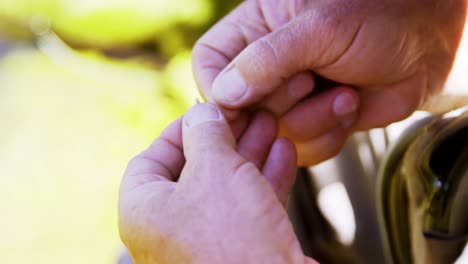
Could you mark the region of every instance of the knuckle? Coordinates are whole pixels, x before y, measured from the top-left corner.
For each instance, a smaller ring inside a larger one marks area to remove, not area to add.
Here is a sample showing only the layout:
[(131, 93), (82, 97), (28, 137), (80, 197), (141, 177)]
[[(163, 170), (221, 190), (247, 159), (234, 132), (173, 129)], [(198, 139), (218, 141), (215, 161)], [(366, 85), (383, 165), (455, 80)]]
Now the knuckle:
[(267, 38), (262, 38), (255, 42), (255, 44), (250, 46), (241, 53), (236, 62), (243, 75), (246, 75), (248, 79), (257, 80), (262, 80), (266, 78), (271, 77), (269, 72), (274, 69), (278, 69), (278, 64), (279, 60), (277, 50), (271, 43)]

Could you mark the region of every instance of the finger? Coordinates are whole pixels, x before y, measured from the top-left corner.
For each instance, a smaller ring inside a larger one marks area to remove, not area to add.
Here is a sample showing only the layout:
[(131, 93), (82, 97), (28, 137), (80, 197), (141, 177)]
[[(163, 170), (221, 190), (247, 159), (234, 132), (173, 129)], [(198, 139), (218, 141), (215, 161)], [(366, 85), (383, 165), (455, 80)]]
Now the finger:
[(311, 72), (306, 72), (304, 73), (298, 74), (293, 77), (287, 81), (279, 88), (270, 95), (260, 104), (259, 108), (268, 110), (268, 111), (273, 113), (277, 116), (281, 116), (289, 110), (300, 101), (312, 92), (314, 88), (314, 78)]
[(181, 118), (179, 118), (164, 129), (160, 136), (145, 150), (130, 161), (127, 167), (122, 184), (122, 188), (127, 189), (131, 189), (135, 186), (154, 181), (177, 181), (185, 161), (182, 149)]
[[(185, 169), (191, 172), (186, 175), (191, 175), (195, 174), (199, 175), (208, 176), (218, 174), (229, 175), (243, 163), (247, 161), (236, 152), (236, 145), (234, 137), (226, 120), (216, 105), (209, 103), (202, 104), (198, 104), (193, 107), (184, 115), (182, 128), (183, 134), (183, 146), (185, 157), (187, 161)], [(185, 173), (180, 177), (183, 182)]]
[(377, 127), (384, 127), (394, 122), (402, 120), (412, 114), (423, 102), (428, 96), (424, 92), (428, 90), (424, 88), (424, 81), (415, 78), (390, 87), (379, 88), (374, 90), (360, 90), (360, 96), (361, 100), (359, 117), (354, 128), (357, 130), (364, 130)]
[(234, 109), (247, 106), (257, 102), (283, 84), (284, 80), (288, 79), (295, 74), (312, 70), (319, 72), (321, 68), (333, 63), (343, 56), (356, 39), (361, 27), (360, 21), (354, 21), (343, 27), (341, 17), (335, 16), (324, 17), (320, 12), (310, 12), (301, 16), (275, 31), (255, 41), (245, 48), (214, 80), (212, 93), (216, 102), (225, 107)]
[(340, 151), (344, 144), (349, 134), (349, 130), (340, 127), (336, 127), (336, 128), (321, 136), (312, 140), (304, 142), (296, 143), (296, 147), (298, 155), (298, 166), (312, 166), (329, 159), (333, 157)]
[(280, 120), (281, 133), (295, 141), (309, 141), (324, 134), (329, 131), (337, 127), (350, 128), (358, 116), (357, 112), (359, 103), (359, 98), (356, 92), (351, 87), (336, 87), (309, 98), (300, 103), (284, 115)]
[(120, 186), (118, 209), (119, 231), (121, 239), (127, 246), (142, 235), (142, 237), (146, 237), (146, 232), (148, 228), (148, 223), (154, 225), (157, 221), (148, 210), (153, 210), (159, 212), (175, 189), (177, 184), (174, 182), (180, 174), (184, 165), (185, 161), (182, 149), (182, 119), (179, 118), (168, 126), (161, 134), (149, 147), (130, 161)]
[(243, 135), (249, 124), (249, 115), (245, 112), (240, 112), (238, 116), (233, 120), (229, 121), (229, 125), (234, 136), (236, 140), (239, 140), (242, 135)]
[(296, 172), (297, 154), (294, 146), (287, 138), (279, 138), (274, 143), (271, 149), (263, 169), (263, 174), (272, 187), (281, 203), (285, 206), (290, 192), (295, 179)]
[(246, 46), (269, 32), (269, 29), (264, 20), (260, 11), (257, 1), (245, 1), (224, 18), (220, 21), (198, 40), (193, 49), (192, 55), (193, 69), (195, 78), (201, 93), (208, 101), (211, 101), (211, 87), (214, 79)]
[(237, 149), (240, 155), (244, 157), (248, 161), (253, 162), (260, 171), (267, 157), (271, 146), (275, 140), (277, 133), (276, 121), (272, 115), (265, 112), (260, 112), (255, 114), (251, 121), (249, 126), (240, 139), (238, 143)]

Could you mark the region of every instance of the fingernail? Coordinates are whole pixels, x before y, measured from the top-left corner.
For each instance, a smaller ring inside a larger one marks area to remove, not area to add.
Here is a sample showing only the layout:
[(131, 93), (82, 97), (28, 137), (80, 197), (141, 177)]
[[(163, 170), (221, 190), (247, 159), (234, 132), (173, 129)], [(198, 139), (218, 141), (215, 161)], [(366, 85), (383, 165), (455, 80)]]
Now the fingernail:
[(333, 105), (333, 110), (335, 114), (339, 117), (343, 117), (348, 115), (356, 111), (358, 106), (357, 98), (354, 96), (348, 93), (342, 93), (335, 98)]
[(214, 81), (213, 86), (213, 96), (218, 100), (225, 103), (233, 103), (237, 101), (244, 95), (247, 90), (247, 84), (237, 69), (234, 66), (233, 68), (222, 74)]
[(346, 128), (351, 127), (354, 123), (357, 117), (356, 113), (358, 106), (358, 100), (357, 96), (353, 96), (352, 94), (346, 93), (342, 93), (336, 97), (333, 103), (333, 110), (336, 116), (341, 120), (341, 124)]
[(184, 116), (184, 122), (188, 127), (192, 127), (204, 122), (220, 120), (222, 115), (221, 114), (218, 108), (214, 105), (210, 103), (199, 103), (191, 108)]

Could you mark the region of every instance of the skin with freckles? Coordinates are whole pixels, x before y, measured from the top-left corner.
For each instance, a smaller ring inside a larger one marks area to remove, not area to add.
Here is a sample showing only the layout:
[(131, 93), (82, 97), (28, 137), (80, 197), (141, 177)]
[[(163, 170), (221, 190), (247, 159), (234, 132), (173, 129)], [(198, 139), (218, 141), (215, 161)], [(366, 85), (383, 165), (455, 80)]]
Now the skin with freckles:
[[(337, 153), (348, 136), (353, 131), (385, 126), (408, 116), (430, 97), (440, 91), (451, 68), (461, 35), (466, 14), (466, 0), (250, 0), (244, 2), (210, 29), (196, 44), (193, 50), (193, 70), (200, 90), (208, 101), (216, 102), (230, 118), (235, 119), (238, 112), (250, 109), (264, 108), (275, 114), (280, 120), (281, 132), (293, 140), (299, 151), (298, 164), (311, 165), (327, 159)], [(314, 78), (318, 75), (340, 84), (315, 96), (308, 96), (314, 89)]]
[(296, 154), (293, 143), (284, 138), (277, 138), (275, 118), (270, 114), (259, 112), (246, 122), (235, 125), (234, 134), (218, 107), (209, 103), (195, 105), (185, 115), (168, 126), (150, 147), (130, 161), (121, 184), (119, 196), (119, 224), (120, 234), (135, 263), (309, 263), (317, 263), (304, 255), (284, 208), (295, 177)]

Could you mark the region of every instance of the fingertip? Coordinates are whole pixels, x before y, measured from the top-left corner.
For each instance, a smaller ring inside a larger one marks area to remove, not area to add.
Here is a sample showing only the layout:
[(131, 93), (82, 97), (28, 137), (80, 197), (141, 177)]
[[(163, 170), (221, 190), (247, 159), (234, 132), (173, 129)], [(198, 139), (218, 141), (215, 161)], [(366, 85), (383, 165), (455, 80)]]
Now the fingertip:
[(295, 175), (295, 172), (298, 161), (298, 154), (296, 146), (291, 140), (285, 137), (280, 137), (278, 138), (277, 138), (273, 145), (270, 153), (272, 153), (277, 152), (277, 156), (281, 158), (283, 161), (285, 165), (284, 173), (291, 173)]
[(356, 122), (358, 118), (358, 111), (360, 104), (360, 100), (359, 96), (356, 91), (350, 87), (343, 87), (347, 89), (345, 89), (338, 94), (335, 98), (333, 102), (333, 111), (336, 117), (344, 128), (351, 128)]
[(263, 112), (258, 112), (252, 117), (246, 130), (241, 137), (238, 143), (238, 152), (247, 160), (255, 164), (260, 170), (263, 165), (274, 142), (277, 135), (277, 127), (276, 120), (272, 114), (262, 111)]
[(273, 144), (266, 162), (262, 172), (267, 180), (271, 185), (280, 201), (285, 205), (287, 200), (288, 195), (293, 185), (296, 173), (297, 153), (294, 144), (286, 138), (282, 137), (281, 138), (277, 138)]
[(279, 152), (283, 153), (282, 155), (286, 156), (293, 164), (297, 164), (297, 152), (295, 144), (289, 139), (286, 137), (278, 137), (275, 142), (273, 146), (277, 148)]
[(227, 149), (233, 149), (235, 146), (235, 140), (230, 127), (220, 110), (215, 104), (209, 103), (199, 103), (188, 110), (183, 119), (183, 127), (182, 131), (183, 141), (183, 148), (185, 156), (188, 161), (200, 160), (209, 156), (212, 157)]
[(333, 102), (333, 110), (336, 116), (339, 118), (345, 117), (353, 113), (358, 109), (359, 105), (359, 97), (356, 92), (353, 91), (351, 87), (348, 87), (347, 89), (340, 92), (335, 98)]
[(279, 171), (279, 174), (283, 174), (291, 171), (291, 168), (295, 167), (297, 163), (297, 153), (295, 145), (288, 139), (284, 137), (281, 137), (276, 139), (271, 148), (268, 158), (268, 162), (273, 169), (275, 171)]
[(296, 170), (299, 156), (298, 157), (298, 152), (295, 144), (289, 139), (285, 137), (279, 137), (275, 143), (277, 144), (279, 150), (278, 151), (283, 153), (282, 155), (284, 156), (288, 165), (289, 171), (295, 175)]
[(184, 116), (183, 120), (186, 127), (190, 128), (203, 123), (211, 121), (219, 121), (223, 119), (223, 115), (217, 106), (211, 103), (199, 103), (194, 106), (190, 109), (187, 112)]
[(213, 85), (213, 97), (217, 103), (220, 103), (221, 105), (233, 107), (234, 106), (238, 106), (244, 96), (247, 92), (247, 83), (237, 68), (232, 65), (230, 69), (229, 67), (226, 71), (221, 72), (219, 76), (214, 80)]

